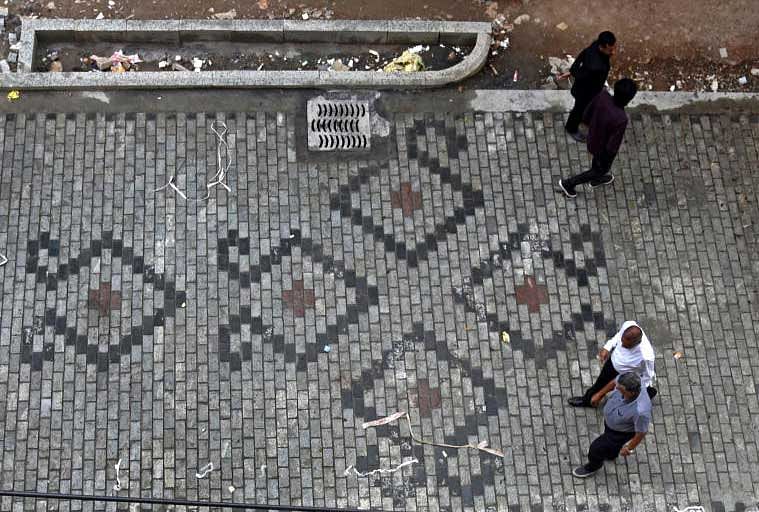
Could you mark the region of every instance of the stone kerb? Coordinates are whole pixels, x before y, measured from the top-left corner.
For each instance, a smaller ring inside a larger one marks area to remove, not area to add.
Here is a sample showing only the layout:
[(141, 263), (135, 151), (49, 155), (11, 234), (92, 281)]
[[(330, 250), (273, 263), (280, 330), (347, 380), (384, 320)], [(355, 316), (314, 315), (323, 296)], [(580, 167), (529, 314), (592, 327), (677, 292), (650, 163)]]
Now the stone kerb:
[[(491, 41), (489, 23), (474, 22), (424, 21), (267, 20), (90, 20), (35, 19), (24, 21), (19, 58), (19, 73), (0, 75), (1, 87), (23, 89), (176, 88), (196, 87), (209, 88), (337, 87), (382, 88), (413, 88), (438, 86), (463, 80), (479, 71), (485, 64)], [(433, 44), (474, 45), (473, 50), (458, 64), (441, 70), (406, 73), (387, 73), (375, 71), (261, 71), (145, 72), (115, 74), (82, 72), (46, 73), (33, 72), (34, 55), (38, 44), (60, 42), (91, 42), (137, 43), (147, 42), (179, 45), (201, 41), (219, 41), (283, 43), (327, 42), (348, 44)]]

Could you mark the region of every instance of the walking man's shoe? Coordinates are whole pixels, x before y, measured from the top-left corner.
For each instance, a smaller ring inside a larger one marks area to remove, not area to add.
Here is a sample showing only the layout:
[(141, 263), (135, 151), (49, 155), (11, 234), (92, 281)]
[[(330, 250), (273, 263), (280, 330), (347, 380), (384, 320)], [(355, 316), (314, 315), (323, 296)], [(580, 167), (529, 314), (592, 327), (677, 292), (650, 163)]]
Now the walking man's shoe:
[(563, 182), (563, 180), (559, 180), (558, 185), (563, 194), (568, 198), (575, 198), (577, 195), (575, 191), (574, 187), (570, 188), (566, 187)]
[(587, 136), (579, 131), (576, 132), (567, 132), (569, 136), (573, 139), (578, 142), (583, 143), (587, 141)]
[(574, 469), (572, 473), (574, 477), (581, 478), (587, 478), (595, 474), (598, 470), (591, 471), (589, 470), (583, 465), (578, 467)]
[(609, 173), (599, 179), (591, 182), (590, 183), (591, 188), (595, 188), (599, 187), (613, 183), (615, 178), (613, 174)]
[(574, 407), (590, 407), (590, 404), (586, 403), (584, 397), (580, 396), (576, 397), (572, 397), (567, 400), (568, 404)]

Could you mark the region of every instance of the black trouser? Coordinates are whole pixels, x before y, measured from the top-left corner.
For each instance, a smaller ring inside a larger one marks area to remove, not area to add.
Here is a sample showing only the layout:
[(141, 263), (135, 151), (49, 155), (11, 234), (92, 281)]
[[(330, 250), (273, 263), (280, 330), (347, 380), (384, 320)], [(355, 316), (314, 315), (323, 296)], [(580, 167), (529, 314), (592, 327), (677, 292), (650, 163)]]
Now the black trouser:
[(591, 443), (588, 454), (588, 463), (584, 465), (586, 470), (593, 471), (600, 469), (603, 465), (605, 460), (613, 460), (617, 458), (622, 447), (635, 436), (635, 432), (622, 432), (611, 429), (605, 424), (605, 429), (603, 433)]
[(619, 374), (611, 362), (611, 356), (609, 356), (601, 370), (601, 372), (595, 382), (584, 394), (583, 398), (586, 405), (590, 405), (592, 396), (602, 389), (611, 381), (616, 378)]
[(566, 131), (570, 133), (576, 133), (582, 120), (583, 116), (585, 110), (595, 96), (580, 95), (582, 96), (576, 96), (573, 108), (570, 112), (565, 127)]
[(570, 191), (578, 185), (590, 182), (597, 182), (610, 171), (615, 155), (610, 155), (604, 152), (598, 155), (593, 155), (591, 167), (588, 171), (571, 177), (562, 181), (565, 187)]
[[(609, 355), (598, 377), (593, 385), (587, 390), (583, 396), (584, 401), (586, 406), (591, 404), (591, 397), (604, 388), (608, 383), (616, 378), (620, 374), (614, 367), (611, 360), (611, 355)], [(653, 399), (658, 392), (655, 388), (648, 386), (647, 391), (650, 398)]]

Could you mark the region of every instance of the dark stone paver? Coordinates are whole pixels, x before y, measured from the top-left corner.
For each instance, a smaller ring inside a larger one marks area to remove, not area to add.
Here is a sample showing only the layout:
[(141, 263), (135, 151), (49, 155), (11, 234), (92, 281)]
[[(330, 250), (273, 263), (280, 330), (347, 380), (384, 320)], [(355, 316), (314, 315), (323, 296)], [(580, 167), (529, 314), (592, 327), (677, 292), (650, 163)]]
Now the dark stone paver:
[[(301, 112), (273, 111), (192, 113), (0, 113), (0, 249), (11, 261), (0, 269), (0, 452), (3, 489), (108, 494), (116, 480), (113, 465), (121, 458), (122, 496), (148, 495), (270, 503), (374, 507), (390, 510), (665, 510), (699, 504), (711, 510), (752, 510), (758, 499), (759, 372), (756, 243), (759, 118), (749, 115), (636, 114), (615, 170), (615, 184), (566, 200), (553, 190), (556, 180), (589, 164), (584, 149), (565, 137), (560, 113), (385, 113), (393, 126), (386, 152), (314, 157), (303, 151)], [(566, 408), (565, 399), (590, 384), (599, 368), (593, 358), (599, 346), (626, 319), (639, 319), (657, 349), (658, 395), (651, 435), (628, 461), (611, 464), (593, 480), (576, 481), (569, 475), (602, 425), (599, 412)], [(482, 452), (436, 448), (413, 443), (404, 422), (363, 430), (362, 422), (408, 409), (416, 435), (439, 443), (462, 444), (484, 441), (506, 453), (503, 460)], [(215, 121), (227, 123), (233, 164), (227, 181), (233, 193), (215, 187), (209, 201), (197, 201), (216, 170), (216, 141), (209, 127)], [(393, 466), (414, 456), (421, 462), (394, 474), (364, 478), (344, 474), (350, 464), (362, 472)], [(162, 187), (173, 174), (190, 201)], [(204, 479), (194, 475), (210, 461), (215, 469)]]

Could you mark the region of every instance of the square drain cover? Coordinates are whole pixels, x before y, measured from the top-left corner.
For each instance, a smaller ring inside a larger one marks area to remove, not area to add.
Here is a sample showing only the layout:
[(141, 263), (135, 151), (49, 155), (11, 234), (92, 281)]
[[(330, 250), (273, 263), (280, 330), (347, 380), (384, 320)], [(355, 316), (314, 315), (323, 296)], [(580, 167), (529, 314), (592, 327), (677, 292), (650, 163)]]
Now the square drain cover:
[(309, 100), (307, 107), (308, 135), (308, 149), (316, 151), (344, 151), (369, 149), (371, 142), (371, 127), (368, 101), (326, 100), (322, 97)]

